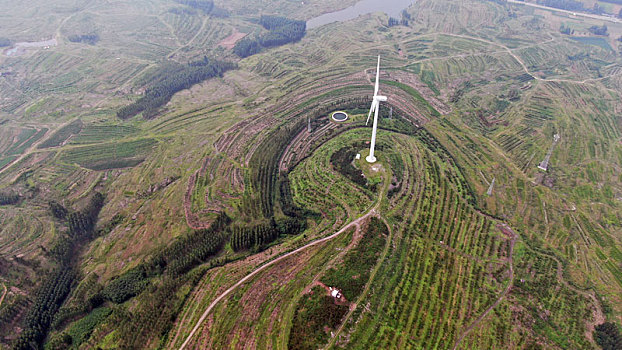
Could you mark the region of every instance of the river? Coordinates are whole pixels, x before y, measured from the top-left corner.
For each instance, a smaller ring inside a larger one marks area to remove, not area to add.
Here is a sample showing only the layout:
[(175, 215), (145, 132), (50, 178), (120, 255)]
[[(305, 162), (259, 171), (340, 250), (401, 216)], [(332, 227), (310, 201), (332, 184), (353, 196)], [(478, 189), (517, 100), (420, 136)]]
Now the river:
[(327, 24), (340, 21), (345, 21), (353, 19), (359, 16), (377, 12), (383, 12), (392, 17), (400, 19), (401, 17), (400, 12), (414, 3), (414, 0), (362, 0), (351, 6), (339, 11), (324, 14), (307, 21), (307, 28), (312, 29)]

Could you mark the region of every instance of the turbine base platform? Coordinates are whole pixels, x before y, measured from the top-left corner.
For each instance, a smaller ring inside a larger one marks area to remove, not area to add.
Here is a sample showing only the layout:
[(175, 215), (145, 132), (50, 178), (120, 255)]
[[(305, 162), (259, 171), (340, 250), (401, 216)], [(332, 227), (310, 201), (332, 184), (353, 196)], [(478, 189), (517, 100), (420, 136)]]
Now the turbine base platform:
[(365, 158), (367, 162), (372, 163), (376, 162), (376, 160), (377, 160), (375, 156), (368, 156)]

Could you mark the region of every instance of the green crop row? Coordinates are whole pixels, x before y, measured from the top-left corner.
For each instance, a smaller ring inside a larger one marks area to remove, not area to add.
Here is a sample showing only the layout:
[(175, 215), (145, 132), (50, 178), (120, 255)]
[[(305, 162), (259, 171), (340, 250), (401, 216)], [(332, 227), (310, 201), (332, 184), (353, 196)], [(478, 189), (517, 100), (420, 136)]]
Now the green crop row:
[(78, 147), (67, 150), (61, 155), (61, 160), (67, 163), (76, 163), (83, 167), (95, 170), (101, 170), (134, 166), (140, 163), (145, 155), (158, 143), (153, 139), (138, 139), (140, 140), (113, 143), (109, 143)]

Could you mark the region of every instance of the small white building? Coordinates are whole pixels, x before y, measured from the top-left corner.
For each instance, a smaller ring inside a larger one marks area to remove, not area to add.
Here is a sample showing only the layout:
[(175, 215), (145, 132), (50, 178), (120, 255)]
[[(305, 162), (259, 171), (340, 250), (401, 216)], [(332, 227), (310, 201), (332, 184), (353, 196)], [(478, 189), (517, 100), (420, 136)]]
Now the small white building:
[(329, 288), (331, 296), (336, 299), (340, 299), (342, 295), (340, 291), (336, 288), (331, 287)]

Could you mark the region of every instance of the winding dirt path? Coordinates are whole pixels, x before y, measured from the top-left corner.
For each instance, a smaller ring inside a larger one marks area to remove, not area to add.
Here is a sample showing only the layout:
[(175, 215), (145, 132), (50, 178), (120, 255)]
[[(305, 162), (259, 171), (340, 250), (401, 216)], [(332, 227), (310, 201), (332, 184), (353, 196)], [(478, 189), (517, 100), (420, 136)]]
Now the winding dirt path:
[(584, 297), (592, 300), (594, 304), (593, 316), (593, 320), (589, 321), (586, 321), (587, 330), (585, 335), (591, 342), (595, 344), (593, 337), (593, 333), (595, 326), (606, 321), (606, 318), (601, 305), (596, 296), (594, 290), (583, 290), (572, 285), (565, 280), (563, 276), (563, 265), (559, 259), (555, 256), (540, 252), (538, 254), (551, 258), (556, 262), (557, 266), (556, 274), (558, 282), (562, 284), (567, 288), (576, 293)]
[(153, 17), (157, 18), (164, 26), (166, 26), (168, 28), (171, 35), (174, 39), (176, 44), (177, 44), (178, 48), (183, 46), (185, 45), (181, 43), (180, 39), (175, 32), (175, 30), (172, 25), (165, 20), (162, 16), (158, 15)]
[(515, 243), (518, 236), (513, 230), (506, 226), (505, 228), (512, 233), (512, 238), (510, 242), (509, 257), (508, 255), (509, 271), (510, 275), (509, 282), (504, 291), (500, 295), (498, 299), (489, 307), (468, 327), (465, 330), (458, 339), (454, 345), (453, 350), (457, 350), (459, 346), (462, 341), (472, 330), (474, 328), (480, 324), (486, 317), (503, 299), (507, 295), (511, 289), (513, 285), (514, 280), (513, 257), (513, 252)]
[(178, 52), (184, 48), (190, 46), (204, 30), (207, 24), (209, 17), (210, 16), (205, 16), (202, 22), (201, 26), (195, 34), (187, 43), (180, 46), (167, 55), (167, 58), (172, 58)]
[[(556, 262), (557, 266), (556, 276), (559, 283), (576, 293), (593, 301), (594, 305), (593, 316), (593, 320), (587, 322), (587, 329), (586, 336), (593, 344), (594, 342), (592, 335), (595, 325), (605, 322), (605, 317), (600, 304), (596, 297), (594, 291), (582, 290), (568, 283), (563, 277), (563, 265), (559, 259), (555, 256), (540, 252), (539, 254), (552, 259)], [(510, 282), (504, 291), (493, 305), (492, 305), (475, 321), (466, 329), (454, 345), (453, 350), (457, 350), (461, 342), (469, 332), (479, 324), (487, 316), (490, 311), (496, 307), (509, 292), (513, 284), (514, 277), (512, 256), (515, 243), (518, 236), (510, 227), (504, 225), (504, 229), (512, 233), (513, 237), (510, 243), (510, 254), (509, 258), (510, 268)]]
[[(536, 81), (551, 82), (562, 82), (580, 84), (586, 84), (595, 82), (621, 75), (622, 73), (617, 73), (597, 78), (588, 78), (583, 80), (563, 79), (552, 79), (542, 78), (531, 72), (527, 66), (521, 58), (512, 51), (516, 50), (523, 49), (553, 41), (553, 39), (544, 42), (522, 47), (511, 49), (506, 46), (496, 42), (486, 40), (482, 38), (459, 34), (447, 33), (442, 33), (445, 35), (478, 41), (499, 47), (508, 53), (513, 59), (517, 61), (524, 71), (526, 73), (532, 76)], [(438, 58), (425, 59), (428, 60), (434, 60)], [(467, 56), (475, 56), (474, 54), (470, 54)]]
[(351, 307), (346, 315), (343, 319), (339, 328), (335, 331), (334, 335), (327, 344), (324, 348), (325, 349), (331, 348), (335, 343), (345, 327), (348, 321), (358, 306), (361, 302), (367, 295), (373, 283), (375, 277), (387, 255), (390, 247), (392, 243), (393, 235), (393, 231), (391, 227), (384, 217), (378, 215), (377, 217), (383, 221), (387, 228), (389, 232), (388, 231), (387, 241), (383, 250), (375, 265), (363, 290), (357, 299), (352, 301)]
[(0, 296), (0, 306), (1, 306), (3, 302), (8, 291), (8, 289), (4, 283), (2, 285), (4, 289), (4, 293), (3, 294), (1, 298)]
[(183, 350), (190, 341), (213, 308), (223, 299), (238, 287), (262, 271), (280, 261), (297, 253), (324, 242), (334, 239), (354, 226), (358, 226), (363, 221), (369, 217), (376, 214), (376, 208), (380, 202), (377, 203), (372, 209), (362, 216), (351, 222), (332, 235), (319, 239), (288, 253), (281, 256), (261, 266), (247, 275), (216, 298), (206, 309), (184, 342), (179, 349)]
[(385, 179), (374, 204), (370, 208), (365, 214), (352, 221), (330, 236), (318, 239), (307, 244), (288, 253), (278, 257), (259, 267), (244, 277), (235, 284), (218, 296), (205, 310), (186, 339), (179, 349), (182, 350), (186, 347), (214, 307), (223, 299), (240, 286), (253, 277), (267, 268), (293, 255), (324, 242), (332, 240), (353, 227), (359, 227), (362, 222), (373, 216), (380, 217), (377, 211), (381, 204), (388, 190), (390, 182), (388, 179)]
[(618, 18), (599, 15), (592, 14), (576, 11), (572, 11), (545, 6), (533, 3), (530, 3), (523, 0), (507, 0), (508, 3), (516, 4), (526, 6), (547, 10), (555, 12), (559, 12), (569, 14), (575, 16), (589, 18), (594, 19), (616, 23), (622, 23)]
[[(57, 129), (53, 130), (51, 126), (47, 125), (41, 125), (40, 127), (44, 128), (48, 128), (48, 132), (47, 132), (37, 141), (32, 144), (27, 148), (16, 158), (12, 161), (3, 166), (0, 170), (0, 174), (5, 172), (14, 165), (18, 163), (24, 159), (37, 150), (37, 146), (39, 145), (51, 137), (56, 131), (65, 126), (69, 124), (71, 121), (65, 123), (60, 125)], [(37, 128), (37, 132), (41, 131)]]

